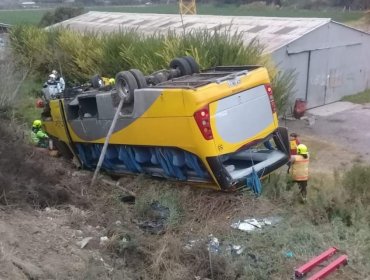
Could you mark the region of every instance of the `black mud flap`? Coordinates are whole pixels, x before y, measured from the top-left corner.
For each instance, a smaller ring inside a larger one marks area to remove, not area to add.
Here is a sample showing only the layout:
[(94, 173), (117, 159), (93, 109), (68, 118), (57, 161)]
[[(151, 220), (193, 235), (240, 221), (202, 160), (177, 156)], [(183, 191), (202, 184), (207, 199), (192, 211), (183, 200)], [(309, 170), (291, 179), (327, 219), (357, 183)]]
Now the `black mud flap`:
[(211, 157), (207, 158), (207, 161), (217, 181), (217, 182), (223, 191), (228, 191), (230, 188), (232, 184), (232, 179), (224, 167), (220, 158), (221, 157), (215, 156), (217, 157)]
[(273, 137), (276, 145), (279, 150), (290, 156), (290, 146), (288, 130), (286, 127), (278, 127), (278, 128), (275, 132)]

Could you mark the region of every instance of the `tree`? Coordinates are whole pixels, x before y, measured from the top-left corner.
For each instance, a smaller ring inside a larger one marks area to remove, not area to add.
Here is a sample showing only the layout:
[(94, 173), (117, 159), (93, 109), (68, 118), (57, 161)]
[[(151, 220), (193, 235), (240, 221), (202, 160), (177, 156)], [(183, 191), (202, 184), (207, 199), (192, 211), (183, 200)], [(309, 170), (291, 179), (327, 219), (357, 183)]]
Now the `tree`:
[(50, 11), (44, 14), (39, 24), (40, 27), (44, 27), (49, 26), (56, 23), (75, 17), (84, 13), (84, 8), (82, 7), (59, 7), (54, 10), (55, 11)]

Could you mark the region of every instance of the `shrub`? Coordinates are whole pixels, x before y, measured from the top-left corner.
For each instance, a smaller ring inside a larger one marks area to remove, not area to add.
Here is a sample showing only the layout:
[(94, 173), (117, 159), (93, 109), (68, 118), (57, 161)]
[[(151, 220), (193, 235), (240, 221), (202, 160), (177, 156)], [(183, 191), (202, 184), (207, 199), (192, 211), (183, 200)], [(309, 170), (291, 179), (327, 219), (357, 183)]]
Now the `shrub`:
[(82, 7), (59, 7), (54, 10), (55, 11), (50, 11), (46, 12), (39, 23), (39, 27), (44, 27), (49, 26), (62, 21), (75, 17), (84, 13), (84, 8)]
[(351, 201), (355, 202), (357, 200), (367, 204), (370, 202), (370, 166), (366, 166), (357, 164), (344, 174), (343, 181), (343, 185), (346, 190), (347, 191)]
[(30, 26), (18, 26), (11, 30), (11, 40), (14, 52), (20, 64), (30, 69), (39, 77), (44, 77), (53, 69), (57, 69), (71, 82), (84, 82), (96, 73), (111, 76), (125, 69), (138, 68), (147, 74), (160, 69), (167, 68), (170, 61), (177, 56), (191, 55), (197, 60), (203, 69), (219, 65), (239, 65), (254, 64), (265, 65), (269, 70), (272, 81), (276, 102), (281, 113), (285, 110), (294, 85), (294, 78), (292, 74), (276, 73), (270, 58), (263, 55), (264, 48), (257, 40), (253, 40), (246, 45), (241, 33), (229, 33), (227, 29), (218, 31), (198, 30), (179, 35), (172, 32), (165, 34), (144, 35), (134, 30), (128, 30), (107, 34), (87, 33), (83, 34), (66, 29), (53, 29), (49, 31)]

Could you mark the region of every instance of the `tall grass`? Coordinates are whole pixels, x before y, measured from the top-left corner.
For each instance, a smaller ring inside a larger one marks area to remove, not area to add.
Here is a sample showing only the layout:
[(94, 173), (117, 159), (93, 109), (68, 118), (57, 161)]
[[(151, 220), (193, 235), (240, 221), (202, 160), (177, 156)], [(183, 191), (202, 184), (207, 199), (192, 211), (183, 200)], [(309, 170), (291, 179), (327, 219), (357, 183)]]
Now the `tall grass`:
[(21, 88), (22, 81), (26, 78), (27, 72), (22, 68), (17, 68), (14, 62), (14, 59), (9, 51), (5, 49), (4, 57), (5, 59), (0, 61), (0, 117), (10, 117), (12, 113), (12, 109), (16, 103), (20, 92)]
[(294, 79), (287, 75), (281, 73), (277, 74), (270, 58), (263, 55), (263, 47), (257, 40), (253, 40), (247, 44), (243, 41), (242, 34), (238, 33), (231, 33), (226, 30), (215, 31), (200, 30), (179, 35), (173, 32), (162, 34), (144, 35), (134, 30), (122, 30), (118, 32), (109, 34), (87, 33), (83, 34), (66, 29), (55, 29), (48, 31), (32, 26), (17, 26), (12, 29), (10, 36), (14, 52), (20, 64), (28, 68), (39, 77), (45, 77), (53, 69), (57, 69), (71, 82), (84, 82), (97, 72), (103, 75), (113, 76), (120, 71), (132, 68), (138, 68), (146, 74), (168, 67), (169, 62), (174, 58), (179, 56), (190, 55), (195, 58), (203, 69), (219, 65), (239, 65), (256, 64), (265, 65), (269, 70), (273, 82), (276, 100), (280, 110), (283, 110), (291, 94), (294, 83)]

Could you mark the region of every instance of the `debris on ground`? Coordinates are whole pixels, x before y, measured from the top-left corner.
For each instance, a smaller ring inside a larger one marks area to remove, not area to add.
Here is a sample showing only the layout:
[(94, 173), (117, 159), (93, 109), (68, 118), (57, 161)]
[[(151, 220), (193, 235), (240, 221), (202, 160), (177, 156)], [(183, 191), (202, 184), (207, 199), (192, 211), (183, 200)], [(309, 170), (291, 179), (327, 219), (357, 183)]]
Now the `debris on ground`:
[(170, 212), (169, 208), (162, 205), (157, 201), (153, 201), (150, 205), (148, 212), (148, 219), (140, 222), (138, 224), (141, 229), (146, 232), (152, 234), (164, 234), (166, 230), (167, 221), (170, 216)]
[(257, 229), (262, 229), (262, 227), (267, 226), (275, 225), (281, 221), (281, 217), (267, 217), (269, 218), (257, 219), (253, 218), (244, 220), (239, 220), (239, 221), (232, 224), (231, 225), (232, 228), (241, 230), (242, 231), (253, 231)]
[(215, 237), (211, 234), (209, 237), (208, 247), (208, 251), (212, 253), (218, 253), (220, 250), (220, 243), (218, 239), (218, 238)]
[(284, 254), (285, 257), (288, 258), (293, 258), (294, 257), (294, 253), (291, 251), (286, 251)]
[(206, 244), (207, 248), (207, 250), (211, 253), (219, 253), (226, 252), (233, 256), (237, 256), (242, 254), (244, 252), (244, 248), (240, 245), (228, 244), (224, 244), (216, 237), (212, 235), (214, 234), (209, 234), (208, 238), (206, 243), (204, 238), (189, 240), (185, 246), (183, 247), (187, 250), (190, 250), (196, 247), (202, 246), (202, 245)]
[(230, 244), (228, 248), (228, 251), (230, 251), (230, 254), (234, 256), (236, 255), (240, 255), (244, 252), (244, 248), (240, 245), (232, 245)]
[(77, 242), (77, 245), (80, 246), (81, 250), (82, 249), (94, 238), (92, 237), (88, 237), (84, 238), (80, 241)]
[(104, 246), (109, 240), (110, 239), (106, 236), (102, 236), (101, 238), (100, 236), (100, 246)]
[(121, 195), (120, 197), (120, 201), (124, 203), (131, 204), (135, 204), (136, 197), (132, 195)]

